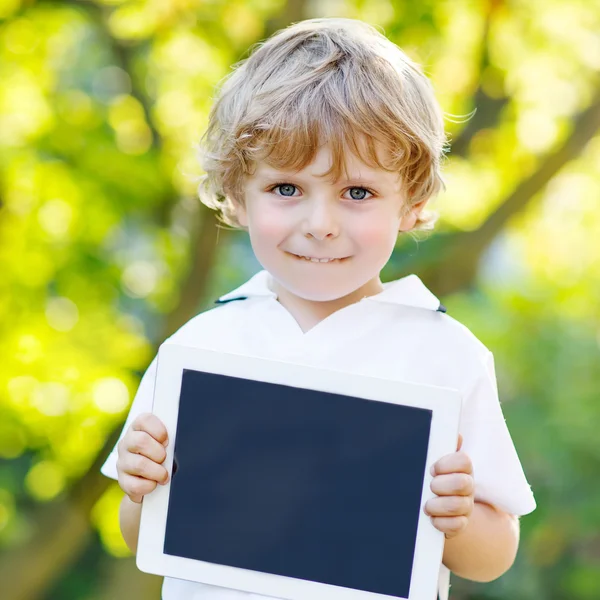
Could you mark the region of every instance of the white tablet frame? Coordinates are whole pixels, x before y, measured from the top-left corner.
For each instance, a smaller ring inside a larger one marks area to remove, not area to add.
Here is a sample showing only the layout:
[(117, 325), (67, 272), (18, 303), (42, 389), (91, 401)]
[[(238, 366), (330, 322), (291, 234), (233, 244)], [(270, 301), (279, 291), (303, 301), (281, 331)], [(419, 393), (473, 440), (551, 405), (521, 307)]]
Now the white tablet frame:
[[(183, 370), (188, 369), (346, 395), (397, 404), (400, 396), (404, 405), (432, 410), (430, 438), (425, 469), (409, 598), (402, 600), (434, 600), (437, 596), (438, 579), (444, 544), (444, 534), (434, 528), (423, 509), (426, 501), (434, 496), (430, 489), (431, 479), (430, 468), (439, 458), (456, 450), (461, 406), (461, 394), (454, 389), (389, 380), (267, 359), (220, 352), (178, 345), (166, 342), (159, 348), (153, 412), (165, 424), (169, 437), (165, 466), (171, 474)], [(136, 562), (139, 569), (149, 573), (245, 591), (257, 594), (292, 600), (379, 600), (397, 597), (223, 565), (163, 554), (170, 488), (169, 484), (158, 487), (144, 498), (142, 510)]]

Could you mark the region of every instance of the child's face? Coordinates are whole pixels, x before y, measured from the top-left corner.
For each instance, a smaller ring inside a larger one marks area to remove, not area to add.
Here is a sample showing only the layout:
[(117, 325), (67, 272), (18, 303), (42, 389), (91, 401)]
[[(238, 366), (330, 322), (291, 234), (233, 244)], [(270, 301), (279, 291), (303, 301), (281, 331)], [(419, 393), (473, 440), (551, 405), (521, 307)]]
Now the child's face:
[[(297, 173), (287, 173), (276, 170), (265, 163), (259, 162), (253, 175), (247, 177), (244, 188), (245, 207), (238, 206), (238, 219), (241, 225), (247, 227), (254, 252), (259, 262), (287, 291), (306, 300), (323, 302), (339, 299), (364, 289), (366, 295), (374, 294), (374, 282), (379, 282), (379, 273), (391, 256), (399, 231), (409, 230), (414, 226), (421, 204), (406, 215), (405, 199), (398, 174), (372, 168), (350, 153), (346, 158), (348, 181), (343, 177), (335, 184), (317, 175), (327, 171), (331, 164), (331, 149), (323, 145), (311, 164)], [(310, 258), (330, 261), (316, 262)]]

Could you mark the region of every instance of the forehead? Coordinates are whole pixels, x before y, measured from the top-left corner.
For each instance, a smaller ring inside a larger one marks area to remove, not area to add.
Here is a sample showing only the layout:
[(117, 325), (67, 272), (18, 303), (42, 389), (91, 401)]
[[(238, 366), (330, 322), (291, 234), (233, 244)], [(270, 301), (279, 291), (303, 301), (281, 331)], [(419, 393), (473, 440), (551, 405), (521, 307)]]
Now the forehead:
[[(336, 153), (331, 144), (326, 143), (319, 146), (311, 160), (301, 168), (293, 169), (278, 161), (271, 161), (267, 158), (255, 160), (255, 168), (253, 175), (257, 177), (275, 177), (284, 174), (288, 175), (305, 176), (316, 179), (325, 179), (332, 183), (342, 180), (367, 180), (396, 186), (400, 184), (401, 178), (398, 172), (385, 168), (381, 165), (389, 164), (391, 153), (382, 143), (376, 141), (375, 146), (378, 164), (357, 155), (351, 148), (342, 146), (340, 156), (336, 157)], [(339, 177), (334, 177), (336, 162), (336, 158), (342, 162)], [(367, 154), (366, 148), (363, 154)]]

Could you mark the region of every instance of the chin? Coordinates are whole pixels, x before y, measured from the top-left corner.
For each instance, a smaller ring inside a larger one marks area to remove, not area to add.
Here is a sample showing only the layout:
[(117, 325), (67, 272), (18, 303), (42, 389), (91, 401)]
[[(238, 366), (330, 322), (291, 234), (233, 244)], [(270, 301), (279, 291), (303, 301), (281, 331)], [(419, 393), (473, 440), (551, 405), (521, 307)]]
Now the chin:
[(351, 294), (357, 288), (350, 288), (339, 286), (332, 288), (325, 285), (320, 286), (316, 285), (295, 285), (291, 282), (287, 283), (283, 282), (283, 286), (290, 292), (296, 296), (305, 300), (315, 302), (329, 302), (338, 300)]

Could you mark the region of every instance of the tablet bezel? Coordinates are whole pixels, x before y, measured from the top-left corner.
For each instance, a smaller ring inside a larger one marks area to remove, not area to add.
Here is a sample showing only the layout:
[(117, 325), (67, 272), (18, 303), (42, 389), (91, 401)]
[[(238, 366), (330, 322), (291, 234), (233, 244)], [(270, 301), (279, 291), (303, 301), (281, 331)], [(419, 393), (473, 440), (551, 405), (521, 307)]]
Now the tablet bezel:
[[(453, 389), (384, 379), (287, 362), (165, 343), (159, 348), (154, 394), (153, 413), (165, 424), (170, 440), (164, 465), (171, 474), (183, 370), (193, 370), (334, 393), (431, 410), (432, 420), (422, 493), (409, 597), (402, 600), (432, 600), (437, 597), (438, 579), (444, 544), (444, 534), (434, 528), (423, 509), (426, 502), (435, 495), (429, 490), (432, 478), (429, 469), (439, 458), (456, 450), (461, 406), (460, 392)], [(170, 489), (170, 482), (164, 486), (159, 486), (143, 500), (136, 561), (138, 568), (144, 572), (291, 600), (373, 600), (387, 598), (401, 598), (366, 591), (249, 570), (163, 554)]]

